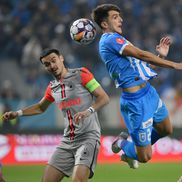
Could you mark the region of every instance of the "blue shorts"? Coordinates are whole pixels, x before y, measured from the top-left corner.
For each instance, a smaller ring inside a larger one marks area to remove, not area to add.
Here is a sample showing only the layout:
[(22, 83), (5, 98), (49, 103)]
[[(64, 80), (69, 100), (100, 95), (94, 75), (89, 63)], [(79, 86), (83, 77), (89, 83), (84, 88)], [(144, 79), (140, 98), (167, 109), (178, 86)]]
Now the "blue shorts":
[(131, 135), (132, 139), (136, 146), (145, 146), (149, 144), (151, 144), (151, 134), (153, 126), (155, 123), (159, 123), (163, 121), (168, 115), (168, 111), (165, 105), (160, 98), (156, 91), (154, 87), (152, 87), (148, 82), (146, 86), (135, 93), (131, 93), (123, 92), (120, 99), (120, 107), (123, 118), (129, 133)]

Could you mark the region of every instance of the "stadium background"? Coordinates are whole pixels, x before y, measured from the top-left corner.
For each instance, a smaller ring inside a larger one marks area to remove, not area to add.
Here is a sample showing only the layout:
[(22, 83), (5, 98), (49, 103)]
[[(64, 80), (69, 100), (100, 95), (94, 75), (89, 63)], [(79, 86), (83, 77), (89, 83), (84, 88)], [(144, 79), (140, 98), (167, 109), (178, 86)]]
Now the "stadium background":
[[(65, 57), (65, 62), (70, 68), (84, 66), (93, 72), (96, 78), (102, 85), (111, 98), (111, 103), (99, 112), (99, 117), (101, 122), (103, 138), (105, 147), (111, 141), (112, 137), (118, 134), (121, 129), (126, 129), (120, 116), (118, 98), (119, 100), (120, 90), (114, 89), (114, 86), (105, 68), (98, 55), (98, 41), (100, 34), (98, 29), (96, 39), (92, 44), (85, 46), (78, 45), (71, 40), (69, 33), (70, 24), (75, 20), (82, 17), (90, 18), (91, 9), (98, 4), (105, 3), (113, 3), (118, 5), (121, 9), (124, 20), (123, 25), (123, 33), (133, 44), (143, 49), (155, 53), (155, 47), (162, 36), (170, 35), (173, 42), (169, 52), (168, 59), (177, 61), (181, 60), (182, 32), (181, 18), (182, 16), (182, 0), (149, 0), (145, 1), (139, 0), (115, 0), (111, 1), (105, 0), (10, 0), (1, 0), (0, 3), (0, 114), (10, 109), (17, 109), (36, 102), (43, 96), (46, 86), (52, 78), (44, 70), (38, 59), (42, 49), (48, 47), (55, 47), (59, 49)], [(0, 160), (6, 165), (12, 163), (20, 164), (25, 162), (16, 161), (14, 154), (17, 151), (15, 143), (26, 148), (22, 153), (26, 152), (28, 143), (33, 140), (35, 145), (43, 145), (42, 140), (53, 141), (50, 151), (55, 144), (57, 144), (58, 136), (62, 134), (64, 125), (61, 114), (54, 105), (42, 116), (36, 116), (29, 118), (21, 118), (3, 123), (0, 119)], [(157, 148), (164, 148), (163, 153), (170, 154), (162, 157), (159, 151), (153, 161), (170, 161), (182, 163), (182, 73), (169, 69), (158, 69), (159, 77), (152, 82), (169, 108), (171, 120), (174, 127), (174, 134), (169, 138), (165, 138)], [(119, 161), (118, 157), (105, 155), (108, 151), (103, 150), (105, 158), (100, 157), (99, 164), (106, 160), (114, 163)], [(11, 176), (10, 169), (5, 166), (5, 174), (7, 178)], [(11, 159), (10, 155), (14, 157), (10, 162), (6, 161)], [(178, 169), (182, 170), (182, 166), (178, 165)], [(42, 162), (45, 163), (46, 156)], [(173, 180), (177, 180), (177, 175)], [(49, 136), (53, 137), (50, 140)]]

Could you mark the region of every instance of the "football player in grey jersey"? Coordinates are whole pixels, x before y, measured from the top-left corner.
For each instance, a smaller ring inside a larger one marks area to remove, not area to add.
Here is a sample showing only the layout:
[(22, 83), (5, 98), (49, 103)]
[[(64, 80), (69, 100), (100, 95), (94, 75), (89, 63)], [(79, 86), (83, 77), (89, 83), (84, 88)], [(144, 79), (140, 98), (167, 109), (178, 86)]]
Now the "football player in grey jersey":
[(100, 145), (100, 126), (97, 114), (97, 110), (98, 110), (109, 102), (109, 97), (96, 80), (91, 72), (84, 68), (69, 69), (64, 66), (64, 58), (57, 49), (45, 49), (40, 56), (40, 60), (46, 70), (54, 76), (55, 80), (51, 81), (46, 90), (43, 98), (37, 103), (31, 106), (15, 111), (11, 111), (4, 113), (3, 118), (4, 121), (21, 116), (29, 116), (43, 113), (54, 101), (56, 104), (63, 113), (65, 125), (64, 134), (60, 145), (56, 149), (48, 163), (42, 178), (42, 182), (59, 182), (66, 176), (72, 176), (72, 182), (85, 182), (93, 176)]

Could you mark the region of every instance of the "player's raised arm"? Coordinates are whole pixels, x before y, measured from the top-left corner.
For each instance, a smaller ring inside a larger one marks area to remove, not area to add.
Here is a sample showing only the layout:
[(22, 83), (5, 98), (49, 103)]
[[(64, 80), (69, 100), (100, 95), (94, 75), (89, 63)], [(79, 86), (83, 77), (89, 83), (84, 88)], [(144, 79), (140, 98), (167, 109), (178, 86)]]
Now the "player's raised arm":
[(169, 60), (165, 60), (147, 51), (144, 51), (132, 45), (128, 44), (129, 45), (126, 45), (123, 51), (122, 55), (127, 56), (129, 56), (137, 58), (149, 63), (150, 64), (151, 64), (162, 67), (171, 68), (178, 70), (182, 70), (182, 63), (173, 62)]
[(3, 114), (2, 120), (5, 121), (16, 118), (16, 117), (21, 116), (28, 116), (40, 114), (44, 112), (52, 102), (49, 101), (44, 98), (42, 98), (39, 102), (31, 106), (29, 106), (20, 110), (16, 111), (12, 111), (6, 112)]

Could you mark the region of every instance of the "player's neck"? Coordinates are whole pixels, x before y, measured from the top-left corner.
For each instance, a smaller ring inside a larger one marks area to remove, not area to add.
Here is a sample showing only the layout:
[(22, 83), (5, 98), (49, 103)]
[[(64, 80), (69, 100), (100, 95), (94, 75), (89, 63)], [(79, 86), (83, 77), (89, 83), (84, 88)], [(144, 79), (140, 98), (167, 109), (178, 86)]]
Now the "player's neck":
[(104, 33), (115, 33), (109, 29), (105, 29), (102, 31), (104, 35)]
[(68, 69), (64, 67), (60, 74), (56, 76), (56, 80), (60, 80), (64, 79), (68, 72)]
[(116, 33), (121, 35), (123, 34), (116, 31), (109, 29), (105, 29), (103, 30), (102, 31), (103, 35), (105, 33)]

